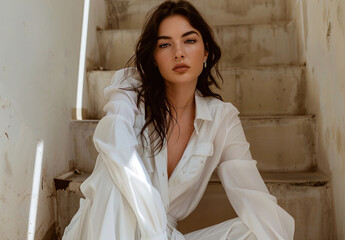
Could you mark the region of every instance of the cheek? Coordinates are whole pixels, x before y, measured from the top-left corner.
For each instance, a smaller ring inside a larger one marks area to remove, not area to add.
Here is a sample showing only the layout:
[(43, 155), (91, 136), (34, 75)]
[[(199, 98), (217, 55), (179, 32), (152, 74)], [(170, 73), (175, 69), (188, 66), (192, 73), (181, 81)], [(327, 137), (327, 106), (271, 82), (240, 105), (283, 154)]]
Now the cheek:
[(166, 65), (167, 61), (167, 57), (168, 57), (166, 52), (160, 51), (161, 52), (157, 52), (154, 54), (154, 58), (159, 68), (164, 68), (167, 64)]
[(191, 55), (195, 71), (196, 71), (195, 73), (199, 75), (202, 72), (203, 68), (204, 54), (203, 50), (199, 50), (199, 48), (197, 51), (193, 51), (192, 55)]
[(204, 50), (203, 46), (199, 46), (198, 48), (194, 49), (194, 51), (190, 54), (192, 54), (193, 62), (195, 71), (194, 73), (199, 76), (203, 70), (204, 54)]
[(192, 49), (191, 48), (190, 54), (192, 57), (194, 62), (197, 63), (203, 63), (204, 59), (204, 50), (203, 46), (197, 46), (196, 48)]

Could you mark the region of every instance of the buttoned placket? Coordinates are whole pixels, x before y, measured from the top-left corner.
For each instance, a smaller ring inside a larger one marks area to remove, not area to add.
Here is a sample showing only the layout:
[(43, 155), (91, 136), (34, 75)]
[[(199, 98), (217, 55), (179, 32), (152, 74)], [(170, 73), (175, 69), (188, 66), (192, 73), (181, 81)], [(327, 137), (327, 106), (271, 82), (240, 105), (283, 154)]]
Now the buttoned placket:
[(181, 165), (184, 165), (187, 159), (189, 154), (192, 150), (190, 144), (192, 143), (194, 135), (195, 133), (198, 137), (199, 135), (199, 127), (197, 119), (195, 119), (194, 122), (194, 132), (193, 132), (185, 150), (180, 160), (169, 179), (168, 180), (167, 167), (168, 163), (167, 152), (167, 148), (166, 146), (156, 155), (155, 160), (157, 177), (159, 182), (158, 184), (160, 188), (160, 191), (163, 203), (166, 209), (166, 211), (169, 205), (169, 186), (170, 180), (174, 178), (178, 173), (179, 170), (180, 172)]
[(166, 153), (167, 149), (166, 146), (156, 155), (155, 160), (156, 168), (156, 172), (159, 183), (160, 191), (163, 203), (166, 209), (166, 211), (169, 205), (169, 195), (167, 169), (167, 162)]
[(193, 127), (194, 125), (194, 130), (191, 136), (183, 154), (180, 160), (174, 170), (168, 181), (168, 185), (170, 186), (172, 184), (176, 177), (178, 177), (181, 171), (184, 173), (182, 169), (183, 169), (183, 166), (187, 163), (188, 159), (190, 159), (191, 156), (194, 151), (195, 146), (195, 142), (198, 140), (195, 138), (199, 137), (199, 125), (197, 122), (202, 120), (195, 119), (194, 122)]

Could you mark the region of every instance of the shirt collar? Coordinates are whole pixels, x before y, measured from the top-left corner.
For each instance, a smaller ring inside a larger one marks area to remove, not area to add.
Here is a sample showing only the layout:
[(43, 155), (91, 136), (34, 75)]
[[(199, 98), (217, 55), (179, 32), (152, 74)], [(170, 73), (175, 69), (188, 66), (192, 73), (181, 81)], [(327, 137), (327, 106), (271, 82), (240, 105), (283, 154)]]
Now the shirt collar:
[(201, 94), (197, 91), (196, 90), (195, 97), (196, 111), (194, 123), (194, 127), (196, 131), (196, 132), (199, 136), (199, 130), (201, 126), (202, 121), (199, 120), (213, 121), (213, 119), (210, 113), (210, 110), (206, 98), (201, 96)]

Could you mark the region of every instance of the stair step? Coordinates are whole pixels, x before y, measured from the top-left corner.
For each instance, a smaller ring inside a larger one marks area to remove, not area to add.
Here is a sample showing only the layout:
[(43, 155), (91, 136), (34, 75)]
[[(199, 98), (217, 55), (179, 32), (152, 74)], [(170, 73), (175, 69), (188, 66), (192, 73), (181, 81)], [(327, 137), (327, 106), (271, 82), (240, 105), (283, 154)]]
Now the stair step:
[[(216, 89), (214, 90), (222, 96), (224, 101), (233, 103), (243, 115), (301, 115), (305, 113), (304, 99), (305, 95), (305, 85), (304, 67), (296, 66), (284, 66), (280, 67), (262, 67), (240, 68), (225, 68), (220, 70), (224, 80), (221, 90)], [(116, 71), (91, 71), (87, 75), (89, 102), (88, 117), (91, 119), (101, 119), (105, 114), (102, 109), (106, 103), (103, 93), (104, 88), (111, 84), (111, 79)]]
[(250, 148), (253, 158), (258, 161), (258, 168), (263, 171), (276, 171), (280, 172), (291, 171), (307, 171), (316, 167), (315, 152), (315, 120), (313, 116), (292, 116), (288, 117), (284, 116), (277, 116), (273, 117), (269, 116), (263, 117), (242, 117), (241, 120), (247, 140), (250, 144)]
[[(270, 173), (263, 173), (262, 176), (271, 194), (277, 197), (279, 205), (281, 206), (294, 217), (296, 226), (294, 240), (308, 239), (319, 240), (329, 239), (329, 234), (332, 228), (331, 209), (331, 194), (328, 181), (328, 177), (319, 172), (305, 172), (303, 173), (286, 173), (282, 174)], [(204, 195), (198, 206), (189, 217), (179, 222), (178, 229), (184, 233), (209, 226), (237, 216), (229, 203), (222, 186), (219, 182), (211, 181), (208, 186)], [(61, 235), (73, 216), (79, 208), (79, 200), (82, 195), (79, 188), (80, 184), (90, 175), (85, 173), (77, 174), (70, 172), (55, 179), (56, 190), (57, 194), (57, 209), (58, 217), (57, 228), (59, 236)]]
[[(250, 147), (253, 158), (258, 161), (258, 168), (263, 171), (276, 171), (280, 172), (305, 171), (315, 168), (315, 119), (311, 116), (272, 116), (268, 117), (241, 117), (242, 124), (248, 141), (251, 145)], [(74, 162), (74, 167), (81, 171), (90, 172), (93, 170), (97, 155), (92, 139), (98, 120), (85, 120), (81, 121), (71, 121), (72, 141), (71, 150), (72, 154), (71, 158)]]
[[(260, 0), (262, 1), (252, 0), (241, 1), (235, 0), (219, 0), (215, 1), (203, 0), (191, 0), (190, 2), (200, 11), (210, 25), (248, 24), (249, 23), (265, 23), (280, 20), (287, 20), (286, 1), (278, 0)], [(153, 8), (162, 2), (162, 0), (148, 0), (144, 1), (140, 0), (129, 0), (125, 1), (106, 1), (107, 5), (107, 10), (108, 28), (115, 29), (122, 29), (141, 28), (145, 20), (147, 13)]]
[(305, 68), (298, 66), (281, 66), (279, 67), (228, 68), (220, 70), (224, 80), (220, 90), (215, 90), (222, 96), (224, 101), (233, 103), (238, 109), (242, 115), (300, 115), (305, 114), (305, 75), (304, 77)]
[[(308, 173), (286, 173), (282, 175), (271, 173), (262, 174), (266, 184), (271, 194), (277, 197), (279, 205), (281, 206), (295, 218), (295, 240), (315, 239), (319, 240), (328, 239), (332, 229), (331, 206), (331, 191), (328, 182), (328, 178), (320, 173), (306, 172)], [(226, 220), (237, 216), (233, 209), (230, 205), (223, 188), (219, 182), (211, 182), (208, 186), (203, 198), (198, 206), (190, 216), (180, 222), (178, 227), (183, 233), (188, 232), (219, 223)]]
[[(235, 25), (217, 26), (213, 27), (215, 37), (222, 50), (222, 56), (220, 63), (220, 67), (253, 66), (284, 65), (299, 65), (299, 61), (297, 51), (295, 35), (295, 28), (293, 22), (289, 21), (263, 24), (243, 25), (233, 26)], [(140, 29), (125, 29), (121, 30), (102, 30), (98, 31), (98, 37), (100, 60), (100, 66), (107, 70), (114, 70), (123, 68), (128, 60), (134, 53), (134, 48), (141, 31)]]
[[(261, 171), (260, 173), (266, 184), (269, 183), (280, 183), (296, 185), (311, 186), (323, 186), (327, 184), (329, 180), (329, 179), (326, 175), (321, 172), (316, 171), (294, 172), (265, 172)], [(220, 183), (220, 181), (216, 172), (214, 172), (210, 180), (211, 183)]]
[(87, 111), (87, 115), (89, 119), (101, 119), (104, 115), (105, 117), (105, 113), (103, 110), (104, 107), (107, 102), (107, 101), (104, 96), (104, 88), (108, 86), (112, 83), (112, 78), (116, 71), (89, 71), (91, 72), (87, 72), (87, 78), (86, 76), (87, 84), (88, 97), (89, 102)]
[(75, 171), (71, 171), (64, 174), (54, 179), (54, 181), (56, 192), (56, 207), (57, 215), (56, 232), (59, 240), (61, 239), (65, 228), (70, 222), (72, 218), (75, 214), (79, 208), (80, 198), (84, 198), (84, 196), (80, 190), (80, 186), (90, 174), (80, 173)]

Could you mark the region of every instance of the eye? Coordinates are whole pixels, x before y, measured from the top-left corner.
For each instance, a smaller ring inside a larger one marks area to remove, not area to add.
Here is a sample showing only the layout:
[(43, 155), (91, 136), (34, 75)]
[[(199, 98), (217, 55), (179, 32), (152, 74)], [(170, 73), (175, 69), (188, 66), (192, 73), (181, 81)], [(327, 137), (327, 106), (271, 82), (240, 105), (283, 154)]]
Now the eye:
[(190, 44), (192, 44), (196, 42), (197, 41), (193, 39), (189, 39), (185, 41), (185, 43)]
[(171, 44), (165, 43), (161, 43), (163, 44), (159, 44), (159, 48), (165, 48), (169, 46)]

